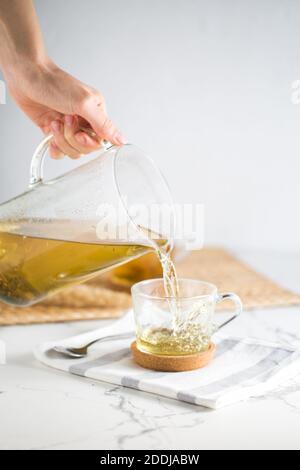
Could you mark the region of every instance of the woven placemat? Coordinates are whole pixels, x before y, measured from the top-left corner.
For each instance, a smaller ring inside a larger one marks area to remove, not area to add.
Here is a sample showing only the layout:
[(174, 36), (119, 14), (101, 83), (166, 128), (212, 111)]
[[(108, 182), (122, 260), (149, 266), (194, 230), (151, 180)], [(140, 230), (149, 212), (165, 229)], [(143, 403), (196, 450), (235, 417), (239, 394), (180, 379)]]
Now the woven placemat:
[[(0, 302), (0, 325), (9, 325), (86, 320), (106, 318), (115, 318), (121, 316), (124, 310), (132, 305), (128, 284), (124, 285), (121, 279), (112, 272), (104, 276), (99, 276), (95, 279), (85, 284), (73, 287), (55, 295), (43, 302), (32, 307), (16, 308)], [(282, 287), (260, 274), (225, 250), (217, 248), (207, 248), (198, 252), (192, 252), (182, 261), (178, 265), (178, 272), (181, 277), (186, 277), (200, 279), (214, 283), (218, 286), (219, 291), (233, 291), (241, 297), (245, 309), (293, 305), (300, 305), (300, 296)], [(152, 277), (160, 276), (157, 266), (155, 271), (155, 263), (148, 257), (135, 262), (134, 269), (139, 269), (139, 277), (148, 277), (152, 272)]]
[(248, 309), (296, 305), (300, 305), (300, 295), (294, 293), (287, 289), (282, 287), (270, 279), (254, 270), (252, 267), (238, 259), (226, 250), (219, 248), (207, 248), (199, 252), (190, 255), (179, 265), (178, 272), (181, 277), (186, 277), (204, 280), (215, 284), (218, 288), (219, 292), (224, 292), (228, 291), (236, 293), (242, 300), (244, 309)]

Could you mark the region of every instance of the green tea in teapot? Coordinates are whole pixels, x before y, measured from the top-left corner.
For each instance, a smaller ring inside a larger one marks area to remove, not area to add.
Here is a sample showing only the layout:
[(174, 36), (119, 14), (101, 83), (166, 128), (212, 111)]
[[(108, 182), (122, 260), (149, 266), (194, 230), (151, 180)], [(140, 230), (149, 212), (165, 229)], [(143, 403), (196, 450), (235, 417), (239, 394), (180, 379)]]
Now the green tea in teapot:
[[(30, 305), (68, 286), (85, 281), (102, 272), (124, 264), (145, 254), (157, 253), (163, 268), (167, 291), (172, 295), (176, 294), (175, 273), (171, 262), (169, 244), (166, 239), (174, 239), (172, 232), (174, 213), (174, 208), (169, 189), (160, 172), (151, 159), (134, 145), (113, 146), (108, 143), (100, 150), (97, 157), (54, 179), (45, 182), (43, 178), (43, 165), (52, 136), (48, 135), (38, 146), (33, 155), (30, 168), (30, 186), (28, 191), (0, 205), (0, 300), (13, 305)], [(149, 230), (166, 234), (163, 236), (149, 236)], [(104, 234), (98, 232), (100, 223), (104, 223)], [(123, 232), (124, 227), (129, 228), (128, 233)]]
[[(98, 241), (94, 228), (84, 229), (84, 222), (76, 223), (81, 227), (80, 231), (81, 235), (72, 240), (71, 234), (64, 239), (51, 237), (51, 225), (45, 221), (40, 221), (35, 223), (23, 221), (16, 226), (12, 223), (0, 223), (0, 300), (15, 305), (26, 306), (37, 302), (49, 295), (71, 285), (86, 281), (97, 274), (154, 250), (150, 247), (140, 244), (111, 241)], [(73, 233), (74, 238), (75, 225), (70, 227), (70, 221), (55, 221), (55, 233)], [(157, 245), (162, 245), (167, 242), (162, 240)]]

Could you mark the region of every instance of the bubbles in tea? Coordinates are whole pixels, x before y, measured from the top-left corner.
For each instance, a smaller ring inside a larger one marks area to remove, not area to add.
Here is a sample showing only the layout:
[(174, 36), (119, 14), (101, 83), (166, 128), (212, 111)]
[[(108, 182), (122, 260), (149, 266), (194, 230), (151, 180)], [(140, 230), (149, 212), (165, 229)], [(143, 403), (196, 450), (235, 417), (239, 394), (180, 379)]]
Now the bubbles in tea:
[[(11, 224), (0, 225), (0, 299), (10, 304), (23, 306), (33, 304), (54, 293), (68, 286), (88, 280), (96, 274), (148, 252), (150, 248), (143, 245), (109, 241), (100, 243), (94, 234), (95, 230), (85, 231), (81, 229), (81, 234), (78, 239), (73, 241), (75, 228), (65, 221), (55, 222), (55, 232), (64, 234), (61, 239), (51, 237), (52, 226), (43, 220), (35, 224), (23, 222), (19, 227)], [(69, 240), (63, 239), (63, 236), (67, 236)]]

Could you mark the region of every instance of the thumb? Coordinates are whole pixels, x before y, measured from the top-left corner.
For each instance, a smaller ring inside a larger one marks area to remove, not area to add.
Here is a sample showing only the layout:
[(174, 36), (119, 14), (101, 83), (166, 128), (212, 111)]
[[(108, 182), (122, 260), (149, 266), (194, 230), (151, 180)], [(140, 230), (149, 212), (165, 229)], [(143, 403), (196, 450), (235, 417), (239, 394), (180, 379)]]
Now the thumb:
[(92, 128), (96, 133), (100, 139), (104, 139), (116, 145), (121, 145), (126, 143), (126, 139), (109, 118), (106, 112), (106, 108), (104, 99), (101, 94), (97, 92), (93, 92), (83, 99), (79, 106), (76, 110), (76, 114), (77, 114), (88, 122)]

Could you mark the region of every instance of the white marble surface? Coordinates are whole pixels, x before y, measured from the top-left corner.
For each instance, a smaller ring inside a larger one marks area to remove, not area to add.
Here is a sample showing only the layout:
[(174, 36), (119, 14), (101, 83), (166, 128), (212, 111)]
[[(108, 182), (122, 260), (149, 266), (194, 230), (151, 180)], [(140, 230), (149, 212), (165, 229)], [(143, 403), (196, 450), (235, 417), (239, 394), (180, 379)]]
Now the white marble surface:
[[(32, 353), (32, 346), (40, 342), (62, 338), (98, 327), (102, 322), (78, 322), (66, 324), (6, 327), (0, 329), (0, 339), (5, 342), (7, 350), (7, 365), (0, 365), (0, 449), (7, 449), (227, 449), (300, 449), (300, 374), (267, 395), (215, 411), (124, 388), (85, 379), (44, 367), (35, 360)], [(290, 307), (247, 312), (227, 329), (229, 334), (262, 338), (300, 347), (300, 307)], [(300, 291), (300, 256), (244, 252), (242, 256), (263, 271), (287, 286)]]

